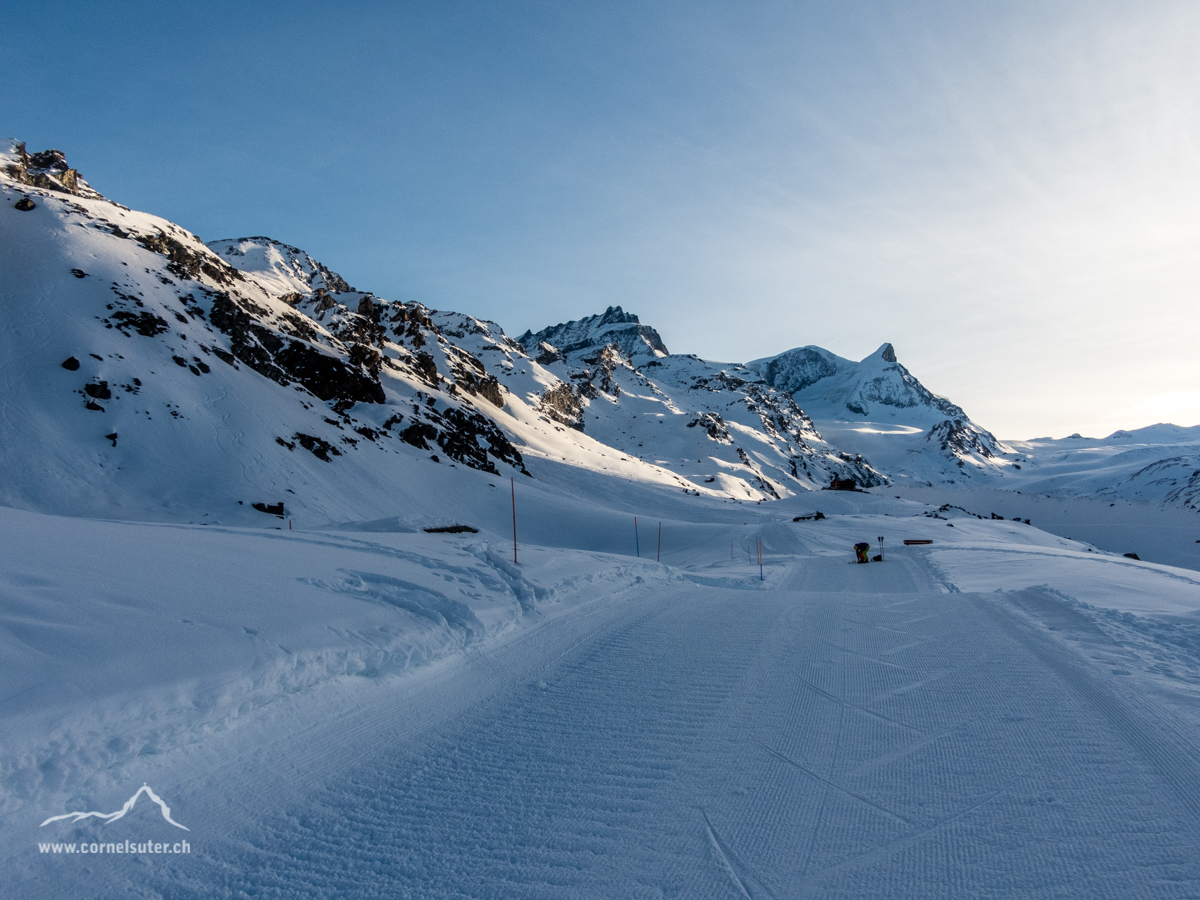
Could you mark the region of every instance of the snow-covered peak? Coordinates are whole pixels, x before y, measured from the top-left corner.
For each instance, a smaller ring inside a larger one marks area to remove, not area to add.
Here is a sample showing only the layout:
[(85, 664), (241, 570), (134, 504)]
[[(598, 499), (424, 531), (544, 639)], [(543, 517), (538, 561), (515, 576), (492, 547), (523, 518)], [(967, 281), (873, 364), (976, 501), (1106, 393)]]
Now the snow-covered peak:
[(656, 330), (641, 323), (635, 314), (627, 313), (619, 306), (611, 306), (603, 313), (549, 327), (535, 333), (528, 331), (517, 339), (531, 354), (537, 354), (542, 343), (548, 344), (561, 353), (568, 354), (613, 344), (635, 365), (670, 355)]
[(775, 356), (752, 361), (746, 365), (772, 386), (792, 393), (811, 414), (829, 418), (845, 418), (847, 413), (863, 418), (875, 418), (882, 414), (891, 419), (902, 419), (904, 424), (926, 426), (946, 418), (966, 418), (965, 412), (956, 404), (929, 391), (899, 362), (892, 344), (885, 343), (876, 351), (857, 363), (815, 346), (797, 348)]
[(929, 480), (953, 481), (972, 471), (995, 472), (1008, 464), (1000, 458), (1011, 451), (970, 419), (961, 407), (927, 389), (898, 360), (893, 344), (886, 343), (857, 363), (818, 347), (804, 346), (746, 364), (767, 383), (791, 394), (826, 436), (867, 456), (884, 470)]
[(255, 236), (235, 239), (225, 239), (208, 242), (207, 246), (231, 266), (252, 276), (270, 292), (278, 296), (293, 294), (308, 294), (320, 289), (336, 293), (353, 291), (352, 287), (339, 275), (300, 249), (263, 236)]

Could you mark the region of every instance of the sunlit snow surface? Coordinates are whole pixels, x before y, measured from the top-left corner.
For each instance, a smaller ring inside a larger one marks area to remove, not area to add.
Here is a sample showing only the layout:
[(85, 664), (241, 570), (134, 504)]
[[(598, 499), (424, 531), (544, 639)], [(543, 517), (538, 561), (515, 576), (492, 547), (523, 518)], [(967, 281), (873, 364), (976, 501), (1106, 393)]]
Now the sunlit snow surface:
[[(274, 531), (82, 521), (0, 509), (7, 555), (1, 576), (4, 896), (825, 897), (1191, 897), (1200, 889), (1200, 775), (1196, 704), (1200, 687), (1200, 574), (1103, 553), (1017, 522), (927, 516), (933, 507), (880, 495), (826, 493), (760, 506), (654, 491), (595, 475), (608, 492), (583, 502), (556, 488), (518, 486), (519, 566), (511, 562), (511, 498), (480, 505), (476, 535), (423, 535), (395, 518), (329, 531)], [(168, 803), (194, 846), (191, 855), (71, 857), (37, 852), (37, 841), (176, 840), (154, 807), (138, 808), (114, 824), (37, 825), (70, 809), (116, 809), (145, 781)], [(853, 566), (851, 544), (884, 535), (885, 562)], [(819, 507), (826, 520), (792, 522)], [(906, 549), (905, 537), (935, 542)]]

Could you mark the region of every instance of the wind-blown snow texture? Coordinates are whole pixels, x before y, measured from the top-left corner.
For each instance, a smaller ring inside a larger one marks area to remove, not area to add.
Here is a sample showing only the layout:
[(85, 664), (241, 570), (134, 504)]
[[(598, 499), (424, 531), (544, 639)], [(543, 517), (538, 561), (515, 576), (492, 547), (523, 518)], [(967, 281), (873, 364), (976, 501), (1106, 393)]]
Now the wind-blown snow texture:
[[(103, 199), (54, 151), (31, 155), (15, 143), (0, 164), (0, 685), (0, 894), (6, 896), (289, 897), (1195, 897), (1200, 891), (1200, 562), (1194, 486), (1198, 430), (1161, 426), (1104, 438), (1001, 442), (907, 372), (889, 344), (858, 364), (809, 346), (742, 366), (669, 353), (655, 330), (621, 308), (511, 339), (494, 323), (360, 292), (304, 251), (262, 236), (202, 243), (183, 228)], [(883, 560), (852, 565), (860, 540)], [(190, 853), (153, 852), (178, 843), (183, 827)], [(861, 490), (814, 490), (850, 478)], [(129, 809), (107, 820), (70, 814)]]

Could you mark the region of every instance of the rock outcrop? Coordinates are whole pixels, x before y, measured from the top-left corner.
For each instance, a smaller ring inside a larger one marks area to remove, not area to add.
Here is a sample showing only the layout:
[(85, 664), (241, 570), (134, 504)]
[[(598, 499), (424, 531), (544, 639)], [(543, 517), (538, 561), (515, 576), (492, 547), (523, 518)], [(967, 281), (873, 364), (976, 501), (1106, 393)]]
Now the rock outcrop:
[[(79, 174), (77, 170), (69, 167), (62, 152), (54, 149), (28, 154), (25, 142), (15, 141), (12, 145), (12, 160), (4, 166), (4, 173), (14, 181), (29, 186), (92, 199), (104, 199)], [(30, 205), (22, 206), (18, 201), (17, 209), (32, 209)], [(28, 198), (24, 198), (24, 204), (33, 203)]]

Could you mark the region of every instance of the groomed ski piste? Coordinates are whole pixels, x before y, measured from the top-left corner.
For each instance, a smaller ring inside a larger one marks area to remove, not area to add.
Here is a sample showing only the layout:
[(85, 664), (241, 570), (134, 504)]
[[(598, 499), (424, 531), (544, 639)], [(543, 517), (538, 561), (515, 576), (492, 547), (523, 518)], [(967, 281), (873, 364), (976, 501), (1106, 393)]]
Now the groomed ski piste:
[[(531, 479), (435, 466), (411, 488), (425, 506), (477, 532), (426, 533), (403, 516), (290, 530), (283, 519), (266, 528), (104, 521), (0, 508), (5, 563), (0, 572), (0, 684), (4, 684), (0, 892), (6, 897), (848, 897), (1196, 897), (1200, 889), (1200, 572), (1132, 559), (979, 510), (944, 509), (878, 488), (868, 493), (821, 491), (763, 504), (702, 497), (538, 459)], [(77, 811), (119, 811), (143, 784), (153, 789), (184, 833), (144, 798), (118, 820), (43, 821)], [(883, 561), (854, 565), (853, 543), (882, 538)], [(124, 840), (177, 848), (186, 839), (188, 852), (106, 853)], [(512, 495), (516, 493), (517, 563), (513, 564)]]

